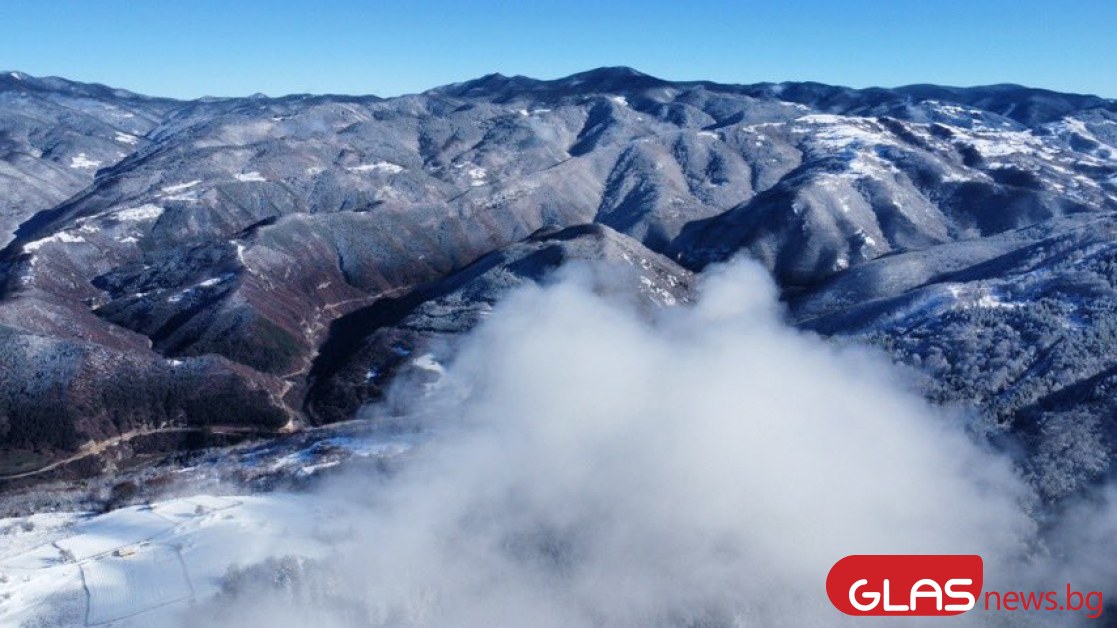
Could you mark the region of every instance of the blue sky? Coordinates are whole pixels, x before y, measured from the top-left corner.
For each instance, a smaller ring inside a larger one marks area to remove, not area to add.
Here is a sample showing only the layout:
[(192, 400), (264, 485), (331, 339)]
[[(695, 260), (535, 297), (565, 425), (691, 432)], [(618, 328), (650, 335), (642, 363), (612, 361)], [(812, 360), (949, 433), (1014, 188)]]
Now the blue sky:
[(964, 85), (1010, 82), (1117, 98), (1117, 0), (827, 0), (691, 0), (505, 2), (500, 0), (379, 2), (346, 0), (308, 2), (247, 0), (156, 2), (148, 0), (45, 1), (5, 0), (0, 5), (0, 68), (104, 83), (150, 94), (183, 97), (307, 92), (397, 95), (495, 72), (553, 78), (603, 65), (627, 65), (667, 79), (704, 79), (741, 83), (789, 80), (812, 80), (858, 87), (929, 82)]

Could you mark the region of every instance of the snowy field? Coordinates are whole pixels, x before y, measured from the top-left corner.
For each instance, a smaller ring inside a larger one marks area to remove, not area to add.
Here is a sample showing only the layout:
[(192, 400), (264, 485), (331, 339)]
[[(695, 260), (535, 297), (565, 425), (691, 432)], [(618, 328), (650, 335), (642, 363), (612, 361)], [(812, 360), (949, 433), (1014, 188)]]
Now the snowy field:
[(0, 520), (0, 626), (135, 626), (174, 625), (192, 604), (217, 593), (226, 570), (233, 565), (250, 565), (276, 555), (295, 554), (313, 558), (326, 556), (336, 544), (338, 533), (330, 524), (340, 519), (339, 505), (311, 495), (275, 493), (266, 495), (225, 497), (201, 495), (120, 509), (103, 515), (55, 514)]
[(134, 549), (122, 550), (126, 555), (106, 557), (81, 564), (82, 575), (88, 594), (88, 610), (86, 621), (87, 625), (100, 625), (142, 614), (161, 607), (191, 600), (193, 595), (188, 574), (176, 546), (144, 544)]

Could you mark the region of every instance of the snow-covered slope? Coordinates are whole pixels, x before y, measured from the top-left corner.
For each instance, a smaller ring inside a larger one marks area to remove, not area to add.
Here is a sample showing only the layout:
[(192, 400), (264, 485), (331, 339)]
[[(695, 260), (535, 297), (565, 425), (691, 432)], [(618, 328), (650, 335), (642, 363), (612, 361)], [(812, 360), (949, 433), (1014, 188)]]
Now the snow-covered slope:
[(180, 624), (191, 605), (217, 595), (230, 566), (255, 564), (277, 555), (294, 555), (317, 559), (337, 550), (335, 543), (338, 533), (331, 524), (339, 520), (338, 504), (309, 495), (279, 493), (264, 495), (198, 495), (116, 510), (102, 515), (64, 513), (0, 520), (4, 555), (0, 558), (3, 598), (0, 602), (0, 625), (80, 625), (147, 626)]
[[(628, 278), (663, 303), (685, 295), (671, 281), (742, 253), (761, 260), (779, 281), (796, 320), (818, 331), (876, 341), (928, 372), (934, 397), (975, 402), (1013, 438), (1033, 430), (1028, 407), (1076, 385), (1105, 396), (1095, 384), (1112, 365), (1100, 358), (1058, 367), (1046, 347), (1090, 346), (1094, 355), (1112, 354), (1106, 323), (1114, 287), (1103, 251), (1081, 275), (1073, 258), (1080, 247), (1106, 245), (1091, 238), (1090, 224), (1104, 232), (1117, 205), (1117, 102), (1006, 85), (966, 88), (927, 86), (858, 90), (807, 83), (740, 85), (665, 81), (625, 68), (603, 68), (552, 81), (496, 75), (397, 98), (298, 95), (176, 102), (26, 75), (0, 79), (0, 107), (13, 112), (0, 132), (1, 164), (68, 172), (66, 180), (21, 209), (12, 239), (0, 254), (0, 446), (16, 455), (0, 481), (32, 481), (37, 468), (78, 455), (81, 463), (51, 467), (56, 476), (88, 475), (113, 458), (183, 446), (176, 433), (276, 433), (309, 422), (347, 418), (360, 404), (381, 394), (402, 349), (388, 339), (406, 331), (408, 351), (444, 334), (466, 330), (506, 283), (540, 279), (546, 256), (621, 260), (659, 273)], [(977, 313), (1011, 329), (1005, 351), (1039, 353), (1002, 372), (990, 355), (911, 342), (913, 311), (934, 327), (954, 312), (958, 338), (984, 334)], [(1021, 308), (986, 306), (1014, 302), (1005, 294), (1014, 282), (1027, 282), (1025, 301), (1058, 312), (1040, 336), (1031, 336)], [(597, 224), (561, 246), (532, 235)], [(28, 196), (43, 176), (13, 174), (12, 194)], [(1075, 312), (1076, 286), (1089, 284), (1089, 316)], [(995, 256), (1015, 252), (1037, 265), (1011, 267)], [(1062, 247), (1062, 258), (1037, 250), (1053, 237)]]

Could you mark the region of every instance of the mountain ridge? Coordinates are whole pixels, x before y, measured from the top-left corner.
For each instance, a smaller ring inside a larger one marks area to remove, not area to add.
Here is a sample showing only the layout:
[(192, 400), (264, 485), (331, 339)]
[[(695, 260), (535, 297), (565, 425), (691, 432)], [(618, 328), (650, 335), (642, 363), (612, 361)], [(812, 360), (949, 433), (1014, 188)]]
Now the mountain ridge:
[[(299, 95), (179, 101), (146, 97), (102, 86), (0, 74), (0, 178), (0, 227), (12, 227), (13, 238), (0, 243), (0, 330), (10, 339), (0, 377), (0, 449), (31, 451), (50, 459), (70, 455), (81, 445), (151, 425), (248, 427), (265, 431), (345, 418), (382, 395), (394, 374), (424, 369), (416, 361), (473, 326), (504, 293), (571, 259), (595, 260), (617, 270), (625, 289), (658, 306), (686, 301), (690, 274), (743, 253), (761, 262), (777, 278), (792, 321), (837, 339), (874, 344), (927, 374), (926, 394), (940, 403), (972, 402), (1006, 438), (1022, 438), (1052, 496), (1068, 494), (1109, 468), (1094, 464), (1039, 470), (1057, 439), (1036, 438), (1034, 427), (1081, 410), (1059, 391), (1108, 386), (1112, 283), (1109, 234), (1117, 207), (1117, 101), (1013, 86), (958, 88), (922, 85), (861, 90), (810, 83), (726, 85), (703, 81), (672, 82), (616, 66), (548, 81), (495, 74), (399, 97)], [(935, 341), (935, 336), (983, 347), (989, 335), (1021, 355), (974, 355)], [(1094, 421), (1082, 440), (1093, 451), (1109, 451), (1110, 426)], [(117, 372), (124, 372), (139, 393), (122, 399)], [(1093, 417), (1105, 412), (1104, 396), (1085, 394)], [(108, 467), (131, 454), (122, 449), (101, 457)]]
[(12, 81), (36, 84), (51, 83), (68, 85), (77, 90), (88, 88), (132, 98), (170, 101), (182, 103), (234, 101), (261, 98), (272, 100), (322, 98), (371, 98), (383, 100), (427, 94), (465, 85), (498, 80), (537, 83), (561, 83), (573, 80), (612, 75), (619, 80), (627, 76), (653, 81), (657, 84), (698, 85), (728, 89), (783, 90), (789, 87), (820, 88), (857, 92), (896, 92), (916, 94), (921, 93), (977, 93), (1020, 92), (1087, 99), (1117, 104), (1117, 97), (1108, 97), (1086, 92), (1067, 92), (1049, 88), (1009, 82), (967, 85), (950, 85), (922, 82), (886, 87), (878, 85), (853, 87), (810, 80), (784, 81), (762, 81), (751, 83), (730, 83), (698, 79), (672, 80), (648, 74), (629, 66), (603, 66), (551, 79), (543, 79), (521, 74), (506, 75), (497, 71), (473, 79), (431, 87), (417, 92), (386, 96), (369, 93), (331, 92), (293, 92), (274, 96), (258, 92), (242, 96), (217, 96), (209, 95), (192, 98), (182, 98), (159, 96), (111, 86), (98, 82), (77, 81), (54, 75), (35, 75), (18, 70), (0, 70), (0, 88), (20, 86)]

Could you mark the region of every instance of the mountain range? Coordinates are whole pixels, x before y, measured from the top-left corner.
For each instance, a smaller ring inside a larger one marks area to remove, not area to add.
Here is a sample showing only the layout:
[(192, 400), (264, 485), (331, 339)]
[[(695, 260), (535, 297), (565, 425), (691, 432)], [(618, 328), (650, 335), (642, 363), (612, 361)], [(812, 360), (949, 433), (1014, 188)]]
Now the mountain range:
[(270, 435), (351, 418), (399, 377), (434, 373), (455, 336), (474, 327), (505, 293), (576, 259), (601, 263), (652, 309), (689, 301), (696, 272), (743, 254), (772, 272), (793, 325), (839, 342), (875, 345), (915, 372), (924, 395), (938, 403), (972, 407), (991, 439), (1020, 452), (1021, 465), (1043, 495), (1055, 501), (1107, 476), (1115, 437), (1117, 360), (1117, 101), (1010, 85), (855, 89), (811, 83), (727, 84), (665, 81), (628, 68), (600, 68), (553, 81), (497, 74), (396, 98), (319, 95), (174, 100), (18, 72), (0, 73), (0, 456), (0, 482), (7, 485), (101, 473), (142, 452), (171, 451), (210, 439)]

